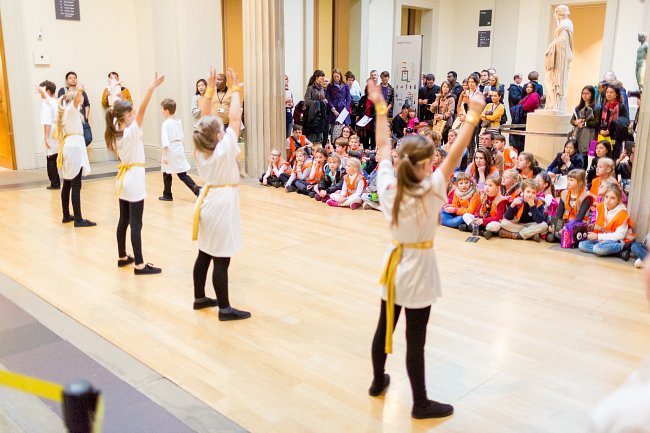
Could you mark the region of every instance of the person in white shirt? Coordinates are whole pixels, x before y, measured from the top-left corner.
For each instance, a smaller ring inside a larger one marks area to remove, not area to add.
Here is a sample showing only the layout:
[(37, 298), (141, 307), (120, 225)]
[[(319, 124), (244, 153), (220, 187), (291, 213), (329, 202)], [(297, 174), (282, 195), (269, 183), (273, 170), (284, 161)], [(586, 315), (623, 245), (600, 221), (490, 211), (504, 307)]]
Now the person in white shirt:
[(391, 162), (392, 145), (388, 128), (388, 107), (378, 86), (371, 79), (368, 83), (368, 97), (375, 105), (376, 121), (376, 140), (380, 164), (378, 168), (377, 183), (380, 208), (390, 226), (393, 241), (384, 258), (385, 265), (381, 280), (383, 290), (379, 320), (372, 345), (373, 381), (369, 390), (370, 396), (379, 396), (388, 386), (391, 378), (385, 372), (387, 353), (392, 353), (392, 334), (402, 308), (405, 308), (407, 350), (406, 361), (413, 397), (412, 417), (417, 419), (446, 417), (453, 413), (453, 406), (428, 399), (425, 382), (425, 367), (424, 348), (426, 340), (426, 329), (432, 303), (442, 294), (433, 245), (440, 214), (431, 210), (439, 210), (447, 201), (447, 183), (473, 136), (485, 103), (484, 97), (479, 94), (470, 100), (465, 125), (450, 148), (448, 156), (432, 175), (431, 170), (435, 146), (428, 138), (418, 135), (409, 136), (403, 139), (398, 150), (400, 161), (395, 172)]
[[(229, 302), (228, 279), (228, 268), (232, 256), (241, 249), (243, 244), (241, 232), (239, 184), (240, 173), (237, 158), (240, 152), (238, 143), (241, 121), (240, 99), (237, 75), (232, 69), (228, 69), (228, 79), (233, 85), (230, 90), (232, 95), (232, 101), (228, 112), (229, 126), (226, 130), (220, 117), (211, 115), (212, 103), (206, 103), (205, 114), (194, 127), (193, 138), (195, 149), (194, 154), (198, 172), (204, 183), (195, 207), (193, 226), (193, 240), (198, 239), (199, 251), (193, 270), (194, 288), (194, 302), (193, 306), (194, 310), (218, 306), (219, 310), (218, 316), (220, 321), (242, 320), (251, 317), (251, 313), (233, 308)], [(217, 299), (205, 297), (205, 285), (210, 262), (214, 263), (212, 279)], [(216, 73), (211, 67), (208, 82), (207, 99), (212, 99), (215, 95)]]
[[(116, 183), (119, 200), (120, 217), (117, 228), (118, 260), (118, 267), (123, 267), (135, 262), (134, 275), (160, 274), (162, 270), (149, 263), (145, 263), (143, 258), (141, 237), (144, 202), (146, 195), (145, 162), (145, 155), (142, 130), (141, 128), (146, 110), (155, 89), (163, 83), (165, 77), (157, 75), (148, 89), (136, 114), (132, 102), (125, 100), (119, 100), (106, 110), (106, 128), (104, 137), (108, 148), (117, 154), (120, 161)], [(131, 229), (131, 241), (134, 257), (127, 254), (126, 249), (126, 232), (129, 225)]]
[(40, 83), (38, 89), (42, 99), (41, 108), (41, 115), (40, 122), (43, 127), (44, 137), (44, 143), (46, 155), (47, 173), (51, 184), (46, 188), (49, 190), (56, 190), (60, 189), (60, 179), (56, 163), (59, 151), (59, 144), (53, 137), (57, 116), (58, 103), (54, 96), (56, 89), (56, 85), (52, 82), (47, 80)]
[(161, 170), (163, 173), (164, 186), (163, 195), (158, 199), (164, 201), (173, 201), (171, 189), (172, 185), (172, 174), (176, 174), (197, 197), (200, 189), (186, 172), (191, 168), (185, 156), (184, 141), (184, 134), (181, 120), (174, 117), (176, 110), (176, 103), (173, 99), (167, 98), (162, 101), (161, 106), (162, 113), (166, 120), (162, 123), (161, 140), (162, 155), (161, 166)]

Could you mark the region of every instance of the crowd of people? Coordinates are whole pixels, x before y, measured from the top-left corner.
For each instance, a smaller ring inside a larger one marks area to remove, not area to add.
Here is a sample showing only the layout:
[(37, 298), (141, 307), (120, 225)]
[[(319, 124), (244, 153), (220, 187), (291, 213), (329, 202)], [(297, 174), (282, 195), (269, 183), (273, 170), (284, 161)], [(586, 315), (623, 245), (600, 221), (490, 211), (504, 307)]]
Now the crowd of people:
[[(525, 151), (525, 135), (511, 135), (507, 140), (499, 128), (510, 120), (514, 125), (525, 125), (527, 114), (543, 106), (544, 93), (537, 71), (531, 71), (524, 86), (522, 74), (515, 74), (508, 88), (508, 108), (504, 102), (506, 88), (493, 68), (473, 73), (459, 83), (456, 71), (449, 71), (446, 80), (438, 87), (433, 74), (423, 74), (416, 107), (405, 104), (397, 111), (394, 107), (394, 92), (388, 71), (371, 70), (363, 92), (352, 71), (345, 74), (335, 67), (329, 80), (323, 71), (317, 69), (310, 79), (304, 99), (295, 104), (285, 76), (288, 137), (284, 146), (271, 152), (266, 170), (259, 179), (261, 184), (305, 195), (329, 206), (370, 209), (380, 209), (377, 193), (377, 171), (380, 160), (374, 144), (376, 116), (373, 103), (368, 98), (368, 83), (377, 84), (387, 105), (390, 135), (397, 150), (405, 137), (421, 134), (436, 145), (431, 170), (435, 171), (442, 163), (465, 123), (471, 98), (481, 93), (488, 101), (481, 113), (479, 126), (448, 183), (448, 202), (440, 211), (443, 225), (489, 238), (545, 240), (601, 256), (615, 254), (627, 261), (633, 255), (638, 268), (647, 254), (644, 242), (636, 242), (633, 223), (626, 211), (634, 154), (634, 130), (637, 122), (629, 119), (628, 92), (610, 71), (597, 86), (585, 85), (570, 121), (573, 128), (563, 148), (547, 167), (540, 167), (534, 155)], [(393, 166), (400, 164), (396, 150), (391, 156)]]

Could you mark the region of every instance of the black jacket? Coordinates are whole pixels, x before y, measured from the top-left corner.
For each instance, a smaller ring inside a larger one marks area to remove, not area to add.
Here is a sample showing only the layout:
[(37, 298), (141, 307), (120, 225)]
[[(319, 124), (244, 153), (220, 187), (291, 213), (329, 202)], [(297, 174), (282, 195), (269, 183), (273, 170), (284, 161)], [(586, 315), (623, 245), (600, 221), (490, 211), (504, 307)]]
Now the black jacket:
[(333, 181), (328, 174), (329, 172), (329, 167), (326, 167), (326, 170), (321, 179), (319, 183), (319, 190), (326, 190), (327, 193), (330, 194), (342, 189), (343, 179), (343, 174), (339, 167)]

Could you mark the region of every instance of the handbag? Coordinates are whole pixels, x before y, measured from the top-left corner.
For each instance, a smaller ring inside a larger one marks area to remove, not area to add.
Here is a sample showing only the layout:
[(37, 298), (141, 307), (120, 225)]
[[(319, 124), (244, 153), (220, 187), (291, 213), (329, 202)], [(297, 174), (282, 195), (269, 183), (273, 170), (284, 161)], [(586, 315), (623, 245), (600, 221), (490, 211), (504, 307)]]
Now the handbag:
[(84, 122), (83, 125), (83, 132), (84, 140), (87, 147), (93, 140), (93, 137), (91, 128), (89, 122)]
[(598, 140), (591, 140), (589, 144), (588, 156), (595, 156), (595, 149), (598, 142)]
[(445, 126), (447, 123), (448, 122), (443, 119), (438, 119), (440, 120), (435, 121), (432, 127), (432, 130), (437, 132), (442, 136)]

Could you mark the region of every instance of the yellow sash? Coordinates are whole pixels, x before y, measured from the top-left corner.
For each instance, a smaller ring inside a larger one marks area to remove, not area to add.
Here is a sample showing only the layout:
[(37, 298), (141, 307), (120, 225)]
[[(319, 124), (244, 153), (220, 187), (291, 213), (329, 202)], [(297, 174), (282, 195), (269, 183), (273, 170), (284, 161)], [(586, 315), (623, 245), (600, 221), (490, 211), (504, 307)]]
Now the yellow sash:
[(121, 191), (123, 187), (123, 183), (126, 172), (132, 168), (133, 167), (145, 167), (145, 163), (128, 163), (130, 164), (121, 163), (118, 167), (117, 179), (119, 182), (118, 190), (117, 191), (118, 197), (121, 193)]
[(381, 277), (380, 284), (386, 288), (386, 328), (385, 353), (392, 353), (392, 337), (394, 326), (395, 285), (395, 278), (397, 267), (401, 260), (402, 254), (404, 248), (413, 249), (429, 249), (433, 248), (433, 240), (424, 241), (415, 243), (400, 243), (393, 240), (395, 248), (391, 253), (387, 261)]
[(62, 167), (63, 157), (63, 150), (66, 139), (71, 136), (83, 136), (83, 134), (81, 133), (67, 133), (69, 134), (65, 134), (61, 140), (59, 140), (60, 146), (59, 151), (56, 162), (59, 169)]
[(200, 214), (202, 204), (210, 189), (217, 188), (225, 188), (230, 187), (234, 188), (240, 186), (237, 184), (224, 184), (220, 185), (204, 185), (202, 188), (201, 194), (199, 197), (198, 202), (195, 209), (193, 220), (192, 240), (194, 241), (198, 239), (198, 230), (199, 226)]

